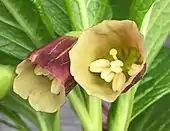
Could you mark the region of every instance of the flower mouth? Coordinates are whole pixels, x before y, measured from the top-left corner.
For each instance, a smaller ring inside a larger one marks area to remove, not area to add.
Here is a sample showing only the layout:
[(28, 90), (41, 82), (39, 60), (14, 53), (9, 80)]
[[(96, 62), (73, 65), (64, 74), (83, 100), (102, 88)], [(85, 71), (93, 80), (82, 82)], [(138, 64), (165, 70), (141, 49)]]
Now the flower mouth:
[(54, 78), (49, 72), (45, 70), (41, 67), (39, 65), (36, 65), (35, 69), (34, 67), (34, 73), (38, 76), (44, 76), (48, 78), (51, 82), (51, 90), (50, 90), (52, 94), (59, 95), (63, 87), (62, 87), (60, 82), (58, 81), (56, 81), (58, 80)]
[(112, 82), (112, 90), (115, 91), (121, 91), (125, 84), (128, 80), (131, 77), (139, 73), (142, 68), (142, 58), (139, 52), (136, 48), (132, 47), (128, 47), (130, 48), (117, 48), (119, 49), (113, 48), (110, 50), (108, 55), (112, 56), (111, 57), (111, 59), (98, 59), (90, 63), (89, 68), (89, 70), (90, 72), (99, 74), (101, 79), (108, 83)]

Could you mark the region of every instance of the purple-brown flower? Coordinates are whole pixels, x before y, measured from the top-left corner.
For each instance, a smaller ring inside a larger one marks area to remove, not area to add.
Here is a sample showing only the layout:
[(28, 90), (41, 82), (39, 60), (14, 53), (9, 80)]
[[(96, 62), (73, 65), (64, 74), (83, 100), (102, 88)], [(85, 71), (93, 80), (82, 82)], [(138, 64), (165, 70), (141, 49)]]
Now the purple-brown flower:
[(69, 92), (76, 84), (76, 83), (73, 78), (70, 74), (70, 64), (69, 55), (68, 53), (73, 46), (77, 40), (77, 38), (76, 37), (64, 36), (55, 41), (51, 43), (46, 45), (43, 47), (32, 52), (29, 57), (18, 65), (16, 69), (17, 77), (15, 78), (13, 87), (14, 91), (15, 92), (20, 95), (23, 99), (28, 99), (29, 102), (32, 107), (37, 111), (49, 112), (50, 113), (57, 111), (60, 107), (62, 105), (65, 103), (66, 96)]
[(106, 20), (101, 23), (86, 30), (81, 34), (78, 40), (74, 46), (69, 52), (71, 65), (71, 73), (78, 84), (80, 84), (86, 91), (90, 95), (95, 96), (106, 101), (111, 102), (115, 101), (118, 96), (124, 91), (126, 91), (132, 86), (141, 78), (144, 73), (146, 69), (146, 59), (144, 45), (144, 41), (143, 37), (140, 33), (134, 21), (126, 20), (120, 21), (110, 20)]

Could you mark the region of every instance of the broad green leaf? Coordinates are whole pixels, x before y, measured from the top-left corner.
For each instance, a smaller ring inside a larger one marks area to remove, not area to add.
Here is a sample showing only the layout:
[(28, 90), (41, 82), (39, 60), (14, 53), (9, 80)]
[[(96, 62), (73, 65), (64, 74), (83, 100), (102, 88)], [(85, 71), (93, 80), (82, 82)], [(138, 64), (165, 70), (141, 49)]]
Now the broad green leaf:
[(31, 0), (29, 1), (33, 2), (33, 5), (34, 3), (37, 8), (37, 10), (39, 14), (40, 15), (43, 22), (46, 27), (46, 28), (53, 38), (56, 38), (54, 28), (53, 30), (53, 26), (47, 14), (45, 13), (44, 8), (42, 4), (42, 0)]
[[(2, 34), (1, 32), (1, 36), (3, 35), (4, 39), (1, 40), (6, 43), (4, 44), (6, 45), (10, 42), (8, 41), (13, 41), (18, 43), (18, 42), (14, 40), (19, 37), (19, 38), (24, 40), (27, 41), (31, 39), (32, 42), (29, 42), (30, 43), (29, 44), (33, 43), (36, 47), (39, 47), (48, 42), (51, 41), (52, 38), (48, 31), (44, 25), (38, 12), (35, 6), (31, 1), (27, 0), (0, 0), (2, 3), (0, 4), (4, 5), (13, 18), (17, 21), (18, 25), (20, 25), (23, 30), (19, 30), (16, 28), (12, 26), (9, 26), (8, 22), (5, 21), (1, 22), (0, 23), (0, 28), (4, 33)], [(19, 49), (17, 48), (15, 52), (22, 52), (20, 47)], [(8, 36), (8, 32), (9, 33), (13, 35), (11, 37)], [(10, 48), (10, 49), (15, 47), (16, 44), (11, 44), (14, 46)], [(17, 35), (19, 36), (15, 38), (15, 35)], [(19, 43), (20, 46), (21, 46), (24, 45)], [(27, 50), (29, 49), (30, 51), (30, 48), (26, 48)], [(27, 42), (25, 42), (23, 43), (29, 43)], [(8, 31), (4, 32), (6, 30)], [(22, 32), (24, 31), (25, 33)], [(29, 37), (30, 39), (27, 38)], [(12, 37), (14, 38), (10, 38)]]
[[(10, 56), (18, 59), (21, 60), (25, 58), (27, 58), (26, 57), (30, 51), (32, 51), (35, 47), (30, 39), (25, 33), (22, 28), (16, 21), (14, 17), (10, 14), (4, 5), (0, 2), (0, 37), (0, 52), (4, 52), (0, 55), (2, 55), (1, 58), (6, 54)], [(6, 61), (4, 56), (2, 61)]]
[[(145, 46), (147, 50), (147, 64), (149, 67), (156, 56), (157, 54), (160, 50), (165, 40), (169, 33), (170, 29), (169, 23), (170, 21), (170, 0), (165, 1), (160, 0), (156, 0), (154, 4), (151, 7), (145, 16), (145, 17), (142, 23), (141, 32), (145, 37)], [(126, 130), (131, 120), (130, 116), (132, 112), (132, 105), (134, 100), (134, 96), (133, 92), (135, 92), (138, 86), (138, 84), (137, 84), (130, 90), (124, 95), (126, 96), (122, 96), (118, 99), (121, 99), (121, 97), (126, 97), (125, 101), (119, 102), (118, 105), (116, 105), (118, 109), (123, 108), (125, 108), (123, 114), (121, 109), (119, 113), (116, 112), (115, 116), (117, 119), (110, 127), (112, 130), (116, 125), (117, 131), (121, 131), (122, 128)], [(155, 97), (150, 99), (152, 99), (150, 102), (150, 103), (155, 102), (157, 98), (162, 96), (166, 94), (163, 92), (158, 92), (154, 91), (152, 92)], [(119, 121), (120, 115), (117, 114), (122, 114), (121, 115), (121, 116), (122, 121), (126, 121), (122, 123), (120, 122)], [(121, 106), (125, 103), (129, 103), (129, 105), (125, 107)], [(143, 105), (144, 106), (140, 106), (140, 111), (143, 109), (147, 108)], [(143, 96), (144, 101), (147, 101), (148, 98), (143, 95), (144, 97)], [(152, 88), (153, 91), (153, 89), (150, 85), (146, 88), (148, 89)], [(143, 89), (143, 87), (139, 87), (138, 89)], [(140, 92), (144, 94), (145, 91), (142, 91)], [(134, 108), (136, 108), (135, 106), (134, 104)], [(151, 93), (150, 96), (152, 96)], [(114, 105), (115, 104), (111, 105), (114, 106)]]
[(87, 10), (89, 25), (95, 25), (102, 21), (104, 19), (111, 19), (112, 13), (111, 7), (108, 2), (110, 1), (108, 0), (87, 0), (86, 6)]
[[(169, 117), (170, 115), (170, 106), (169, 102), (170, 98), (170, 94), (168, 94), (166, 95), (152, 105), (138, 116), (131, 122), (129, 129), (129, 131), (169, 131), (170, 127), (170, 121)], [(169, 87), (170, 89), (170, 86)]]
[[(83, 30), (87, 28), (92, 25), (94, 25), (100, 22), (105, 18), (106, 19), (110, 19), (110, 17), (112, 14), (110, 7), (108, 3), (110, 1), (106, 0), (86, 0), (88, 1), (82, 0), (65, 0), (66, 8), (67, 6), (67, 11), (71, 21), (73, 30)], [(107, 11), (107, 16), (106, 14)]]
[(71, 27), (69, 17), (67, 14), (66, 7), (64, 3), (64, 0), (41, 0), (42, 8), (44, 8), (44, 10), (46, 14), (49, 18), (51, 22), (56, 33), (60, 35), (63, 35), (71, 30)]
[[(166, 53), (170, 51), (161, 51), (161, 53), (157, 56), (155, 56), (159, 53), (159, 49), (163, 46), (162, 45), (169, 34), (170, 28), (169, 24), (170, 22), (170, 0), (164, 1), (160, 0), (156, 0), (147, 14), (144, 20), (141, 31), (144, 34), (145, 38), (145, 44), (147, 51), (147, 58), (149, 69), (150, 70), (145, 77), (145, 79), (140, 85), (136, 93), (135, 98), (134, 108), (133, 112), (132, 119), (134, 118), (153, 103), (169, 92), (169, 88), (166, 85), (170, 79), (168, 75), (169, 71), (168, 72), (169, 65), (168, 61), (169, 62), (168, 58), (170, 54)], [(162, 69), (158, 73), (158, 68), (159, 70)]]
[(35, 126), (39, 128), (40, 127), (36, 114), (36, 112), (34, 111), (26, 100), (24, 100), (17, 95), (13, 92), (12, 92), (5, 97), (3, 98), (5, 99), (0, 100), (0, 107), (1, 105), (15, 112), (17, 112), (24, 116), (25, 117), (32, 122)]
[[(133, 0), (132, 4), (130, 8), (130, 19), (134, 20), (137, 24), (139, 26), (141, 26), (142, 22), (143, 19), (145, 15), (153, 3), (153, 2), (157, 0)], [(162, 0), (165, 1), (167, 0)]]
[(18, 113), (19, 112), (15, 112), (11, 110), (10, 109), (5, 107), (1, 105), (0, 106), (0, 113), (2, 113), (11, 119), (15, 124), (15, 125), (17, 128), (18, 129), (22, 131), (31, 131), (26, 124), (21, 118)]
[(153, 67), (151, 67), (140, 84), (135, 95), (134, 106), (133, 110), (132, 119), (133, 119), (152, 104), (156, 101), (158, 100), (165, 95), (169, 93), (170, 93), (170, 67), (169, 69), (170, 61), (170, 49), (167, 49), (163, 48), (159, 53), (156, 58), (153, 62)]
[(2, 52), (0, 52), (0, 64), (9, 65), (11, 65), (16, 66), (20, 61), (20, 60), (14, 57), (8, 55)]
[(127, 19), (129, 18), (130, 8), (131, 5), (133, 0), (110, 0), (111, 2), (110, 3), (112, 6), (113, 18), (112, 19), (120, 20)]
[(9, 128), (18, 129), (18, 127), (17, 127), (13, 124), (12, 124), (9, 122), (5, 120), (1, 119), (0, 120), (0, 124), (3, 124), (9, 127)]
[(161, 49), (162, 45), (168, 36), (170, 31), (170, 25), (169, 27), (170, 21), (170, 0), (156, 0), (146, 15), (142, 24), (141, 31), (142, 34), (144, 34), (145, 40), (145, 46), (147, 50), (147, 57), (148, 65), (152, 62), (155, 56), (156, 56), (160, 49)]

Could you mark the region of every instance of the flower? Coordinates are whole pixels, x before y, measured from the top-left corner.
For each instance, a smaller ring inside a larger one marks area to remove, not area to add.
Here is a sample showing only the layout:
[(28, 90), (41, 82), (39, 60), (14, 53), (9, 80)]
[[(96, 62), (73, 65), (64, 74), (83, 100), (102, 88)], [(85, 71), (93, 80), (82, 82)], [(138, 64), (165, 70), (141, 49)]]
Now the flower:
[(119, 21), (113, 20), (106, 20), (101, 23), (84, 31), (80, 36), (77, 42), (74, 46), (69, 52), (71, 65), (71, 73), (77, 83), (81, 85), (86, 91), (90, 95), (95, 96), (106, 101), (111, 102), (115, 101), (118, 96), (123, 92), (128, 90), (132, 86), (142, 77), (146, 69), (146, 58), (144, 46), (144, 41), (143, 37), (138, 30), (137, 26), (136, 26), (135, 22), (128, 20)]
[(28, 58), (20, 63), (17, 67), (16, 70), (17, 76), (14, 81), (13, 88), (14, 91), (24, 99), (28, 99), (29, 102), (32, 107), (37, 111), (47, 112), (50, 113), (56, 112), (60, 107), (62, 105), (65, 103), (66, 96), (69, 92), (76, 84), (76, 83), (70, 73), (69, 67), (70, 67), (69, 55), (68, 53), (77, 40), (77, 37), (65, 36), (43, 47), (32, 52)]

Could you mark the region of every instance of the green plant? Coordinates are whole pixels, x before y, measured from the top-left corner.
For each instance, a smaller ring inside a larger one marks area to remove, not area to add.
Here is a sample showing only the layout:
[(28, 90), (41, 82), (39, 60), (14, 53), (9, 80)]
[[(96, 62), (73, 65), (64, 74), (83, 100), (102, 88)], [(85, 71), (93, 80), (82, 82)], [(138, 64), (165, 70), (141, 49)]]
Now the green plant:
[[(168, 36), (170, 31), (170, 0), (0, 0), (0, 82), (0, 90), (12, 87), (11, 77), (15, 75), (13, 68), (30, 54), (34, 50), (66, 34), (73, 35), (73, 33), (77, 35), (82, 31), (89, 27), (97, 24), (104, 20), (120, 20), (129, 19), (136, 22), (140, 31), (144, 36), (144, 43), (147, 53), (147, 71), (143, 79), (139, 82), (127, 92), (123, 94), (114, 102), (110, 104), (107, 125), (104, 121), (102, 129), (102, 101), (99, 99), (88, 95), (82, 88), (78, 86), (69, 93), (67, 97), (71, 103), (73, 108), (79, 117), (84, 131), (100, 131), (104, 130), (113, 131), (169, 131), (170, 126), (169, 115), (170, 117), (169, 110), (170, 106), (168, 102), (170, 95), (170, 87), (169, 83), (170, 79), (170, 49), (162, 46)], [(28, 102), (22, 99), (12, 91), (10, 89), (7, 95), (0, 99), (0, 112), (4, 114), (12, 120), (13, 124), (0, 120), (1, 123), (21, 131), (30, 131), (30, 130), (26, 123), (22, 120), (21, 115), (29, 120), (41, 131), (60, 131), (60, 121), (59, 112), (50, 114), (47, 113), (37, 112), (28, 104)], [(7, 73), (1, 73), (7, 71)]]

